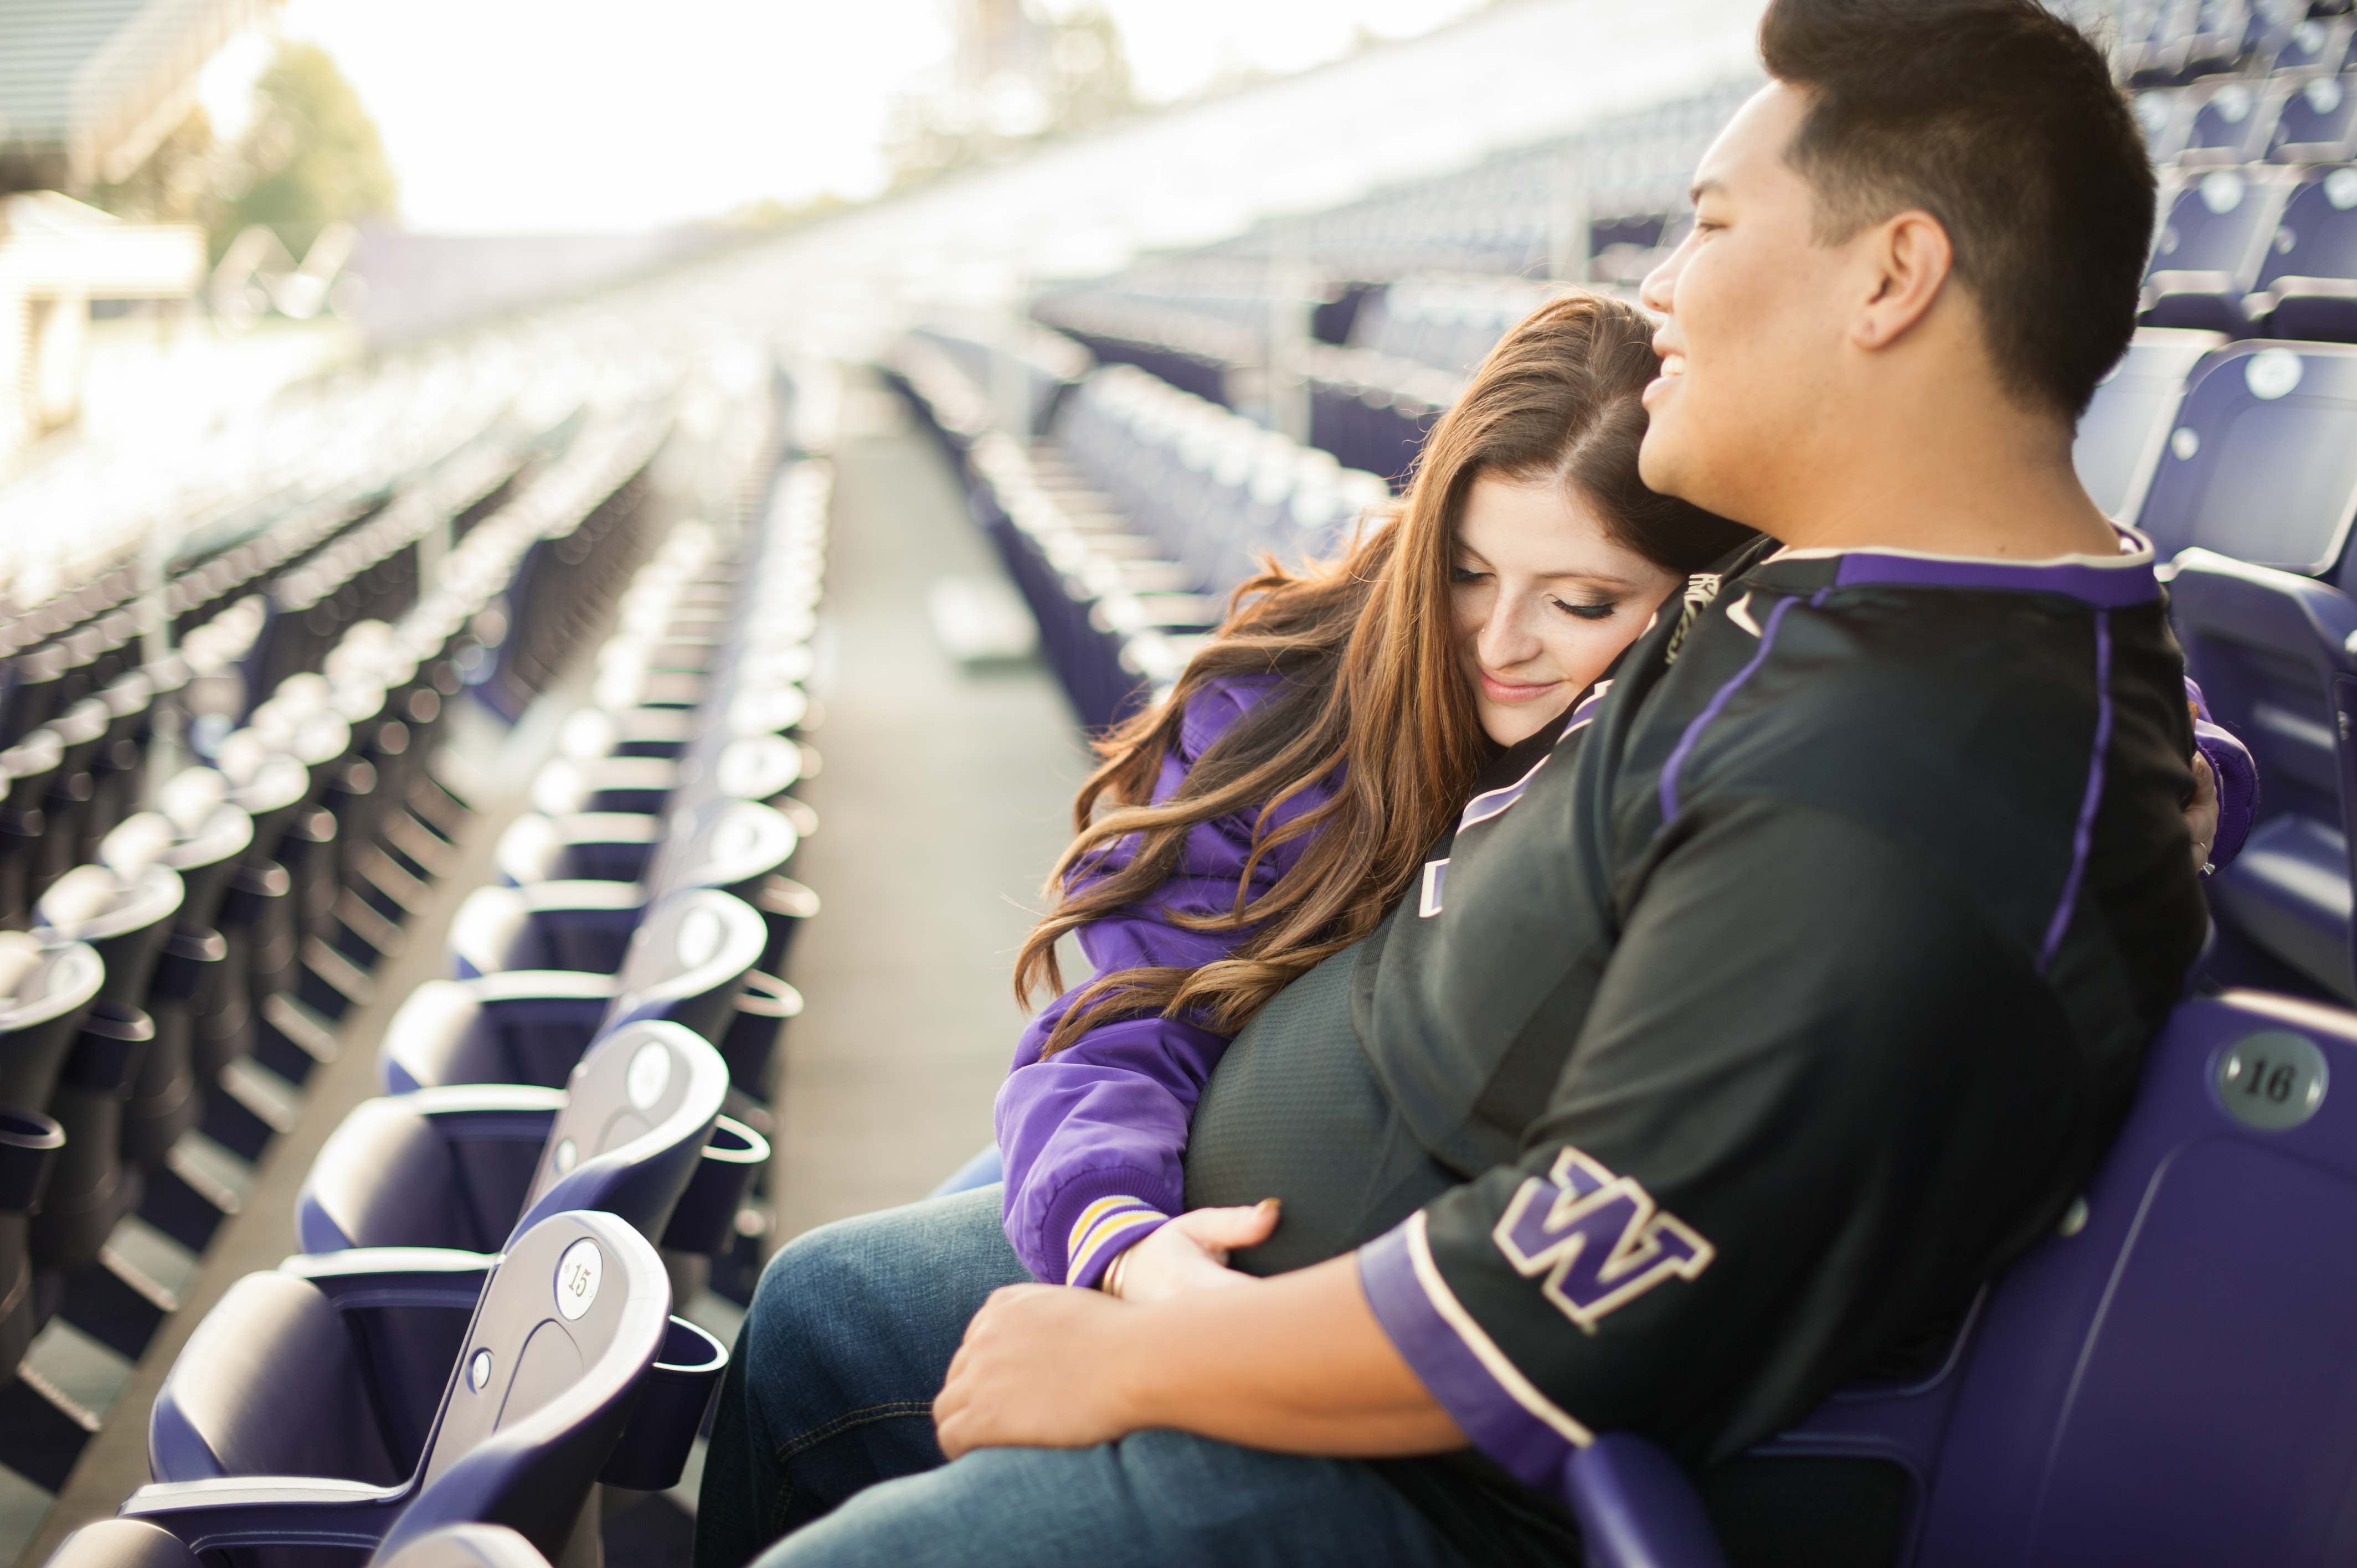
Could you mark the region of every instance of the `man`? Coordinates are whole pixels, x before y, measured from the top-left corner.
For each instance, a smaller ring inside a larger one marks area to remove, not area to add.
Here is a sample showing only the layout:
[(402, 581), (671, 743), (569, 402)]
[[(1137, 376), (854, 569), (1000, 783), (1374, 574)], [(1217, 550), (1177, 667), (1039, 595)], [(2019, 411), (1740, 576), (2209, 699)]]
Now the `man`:
[[(1445, 887), (1273, 1001), (1214, 1075), (1191, 1133), (1189, 1201), (1233, 1201), (1365, 1165), (1321, 1091), (1304, 1094), (1281, 1147), (1240, 1135), (1222, 1080), (1323, 1053), (1401, 1135), (1415, 1211), (1352, 1252), (1242, 1287), (1144, 1305), (1054, 1286), (1001, 1289), (974, 1315), (947, 1220), (856, 1222), (780, 1261), (741, 1345), (748, 1411), (725, 1411), (705, 1509), (743, 1513), (745, 1475), (770, 1476), (755, 1526), (816, 1520), (771, 1549), (764, 1568), (816, 1563), (1565, 1563), (1577, 1542), (1551, 1491), (1566, 1457), (1601, 1430), (1638, 1429), (1714, 1475), (1841, 1385), (1950, 1325), (1978, 1283), (2052, 1227), (2102, 1155), (2204, 928), (2181, 823), (2190, 731), (2147, 547), (2114, 531), (2072, 475), (2072, 426), (2130, 332), (2154, 190), (2139, 136), (2095, 49), (2030, 0), (1773, 0), (1761, 30), (1771, 82), (1730, 124), (1698, 170), (1695, 231), (1644, 290), (1664, 319), (1643, 461), (1647, 482), (1770, 534), (1633, 647), (1583, 733), (1437, 851)], [(913, 1410), (963, 1326), (937, 1400), (939, 1468), (862, 1422)], [(705, 1568), (730, 1558), (716, 1524)]]

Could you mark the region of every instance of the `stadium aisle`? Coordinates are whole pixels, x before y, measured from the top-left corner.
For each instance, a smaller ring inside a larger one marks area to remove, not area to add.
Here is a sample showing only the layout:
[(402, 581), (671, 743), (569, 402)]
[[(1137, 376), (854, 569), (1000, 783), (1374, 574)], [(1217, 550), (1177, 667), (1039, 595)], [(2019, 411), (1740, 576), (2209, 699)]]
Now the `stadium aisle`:
[(797, 938), (791, 973), (807, 1005), (785, 1033), (771, 1186), (780, 1241), (827, 1221), (920, 1197), (991, 1139), (991, 1106), (1022, 1020), (1008, 992), (1013, 962), (1046, 870), (1066, 840), (1070, 799), (1086, 761), (1070, 712), (1050, 674), (1038, 666), (966, 672), (936, 642), (924, 608), (927, 585), (938, 576), (996, 575), (997, 558), (970, 520), (952, 469), (877, 382), (854, 371), (837, 466), (829, 575), (833, 677), (815, 743), (824, 765), (797, 793), (819, 813), (820, 830), (800, 854), (792, 875), (821, 893), (823, 910)]

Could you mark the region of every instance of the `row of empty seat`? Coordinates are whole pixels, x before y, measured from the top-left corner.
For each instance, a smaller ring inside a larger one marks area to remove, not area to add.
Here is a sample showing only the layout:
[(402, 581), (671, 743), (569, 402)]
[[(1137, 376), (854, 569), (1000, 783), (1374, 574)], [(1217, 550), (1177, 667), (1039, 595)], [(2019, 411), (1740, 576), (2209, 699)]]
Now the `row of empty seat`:
[(1039, 622), (1046, 650), (1084, 725), (1110, 724), (1173, 682), (1193, 646), (1225, 616), (1226, 596), (1266, 555), (1289, 564), (1330, 553), (1390, 491), (1375, 475), (1343, 468), (1329, 454), (1268, 431), (1125, 364), (1101, 367), (1061, 399), (1046, 431), (1037, 438), (996, 425), (989, 402), (948, 357), (914, 337), (897, 349), (892, 371), (968, 474), (979, 521), (990, 533)]
[[(95, 1422), (22, 1357), (47, 1320), (59, 1316), (116, 1353), (135, 1360), (175, 1300), (116, 1242), (125, 1225), (188, 1253), (202, 1253), (269, 1141), (288, 1125), (305, 1078), (334, 1051), (334, 1021), (361, 997), (432, 879), (445, 870), (472, 789), (431, 762), (482, 616), (532, 556), (644, 462), (665, 421), (640, 413), (599, 423), (595, 440), (555, 459), (515, 505), (495, 510), (448, 553), (436, 590), (419, 597), (408, 574), (405, 609), (378, 593), (314, 593), (289, 616), (269, 589), (242, 597), (180, 639), (177, 653), (117, 677), (96, 697), (59, 703), (105, 665), (49, 658), (61, 644), (40, 643), (11, 659), (10, 707), (19, 724), (47, 717), (4, 753), (12, 836), (0, 850), (11, 935), (10, 998), (0, 1009), (0, 1100), (12, 1223), (0, 1225), (0, 1461), (46, 1487), (61, 1482)], [(393, 503), (308, 558), (313, 582), (331, 589), (363, 579), (449, 513)], [(458, 489), (422, 489), (461, 505), (484, 493), (478, 464)], [(177, 771), (160, 729), (201, 745)], [(104, 704), (105, 727), (83, 720), (93, 702)]]
[[(801, 1000), (782, 977), (791, 937), (817, 899), (783, 873), (816, 819), (786, 791), (818, 763), (800, 735), (815, 712), (802, 692), (824, 569), (827, 465), (782, 451), (783, 422), (767, 399), (738, 422), (760, 426), (752, 518), (675, 523), (619, 597), (619, 626), (597, 651), (590, 703), (571, 715), (492, 855), (495, 881), (468, 894), (449, 928), (445, 977), (416, 987), (387, 1023), (376, 1062), (384, 1094), (360, 1106), (327, 1141), (297, 1197), (294, 1258), (238, 1282), (188, 1340), (147, 1418), (153, 1483), (124, 1501), (123, 1518), (156, 1526), (210, 1562), (309, 1562), (326, 1540), (389, 1561), (436, 1529), (478, 1520), (512, 1528), (546, 1561), (597, 1561), (600, 1487), (655, 1492), (678, 1483), (727, 1358), (717, 1338), (674, 1311), (712, 1283), (743, 1298), (746, 1197), (766, 1164), (770, 1055)], [(166, 1548), (118, 1523), (74, 1538), (59, 1560), (81, 1568), (143, 1559), (105, 1554)]]

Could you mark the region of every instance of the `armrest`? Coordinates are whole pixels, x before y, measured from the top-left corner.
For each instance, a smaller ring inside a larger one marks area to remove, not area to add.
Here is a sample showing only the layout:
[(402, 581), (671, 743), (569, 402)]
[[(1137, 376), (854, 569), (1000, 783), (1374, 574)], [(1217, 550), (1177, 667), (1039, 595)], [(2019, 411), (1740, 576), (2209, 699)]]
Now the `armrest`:
[(1575, 1452), (1564, 1467), (1563, 1495), (1579, 1520), (1589, 1568), (1727, 1568), (1727, 1562), (1693, 1483), (1664, 1451), (1634, 1434), (1612, 1433)]
[(278, 1272), (295, 1275), (314, 1285), (341, 1311), (393, 1306), (475, 1307), (497, 1255), (434, 1248), (358, 1248), (329, 1253), (297, 1254), (282, 1262)]
[(371, 1552), (410, 1499), (410, 1485), (384, 1488), (330, 1477), (224, 1477), (185, 1482), (151, 1484), (139, 1488), (120, 1507), (117, 1516), (139, 1520), (167, 1530), (199, 1552), (276, 1544), (349, 1548)]

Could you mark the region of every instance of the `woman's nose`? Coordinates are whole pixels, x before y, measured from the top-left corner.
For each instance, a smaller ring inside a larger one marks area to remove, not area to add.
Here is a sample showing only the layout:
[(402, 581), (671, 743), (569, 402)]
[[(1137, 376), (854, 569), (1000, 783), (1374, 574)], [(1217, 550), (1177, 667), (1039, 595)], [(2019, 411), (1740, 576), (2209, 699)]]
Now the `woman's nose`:
[(1493, 670), (1505, 670), (1533, 658), (1538, 649), (1538, 639), (1533, 629), (1528, 606), (1518, 597), (1501, 595), (1492, 605), (1479, 639), (1478, 650), (1482, 664)]

